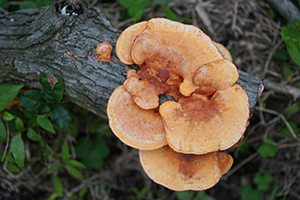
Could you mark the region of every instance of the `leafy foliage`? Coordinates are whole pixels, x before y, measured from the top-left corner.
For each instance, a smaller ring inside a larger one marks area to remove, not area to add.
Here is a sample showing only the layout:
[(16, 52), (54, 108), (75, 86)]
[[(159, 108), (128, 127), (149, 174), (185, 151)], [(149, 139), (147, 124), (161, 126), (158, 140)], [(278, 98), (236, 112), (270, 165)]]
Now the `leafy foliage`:
[(247, 184), (248, 185), (243, 186), (240, 190), (241, 200), (258, 200), (262, 198), (262, 192), (253, 188), (252, 186)]
[(278, 150), (278, 147), (273, 144), (271, 143), (273, 143), (273, 139), (268, 138), (258, 149), (258, 151), (262, 157), (268, 157), (266, 156), (273, 157), (276, 155), (276, 154)]
[(262, 174), (258, 174), (260, 173), (256, 174), (253, 180), (254, 182), (257, 186), (259, 191), (265, 191), (269, 188), (269, 184), (270, 184), (272, 180), (272, 176), (270, 173)]
[(179, 192), (176, 192), (176, 197), (180, 200), (214, 200), (216, 199), (206, 194), (205, 191), (200, 191), (196, 192), (192, 191), (183, 191)]
[(284, 115), (291, 115), (297, 112), (298, 112), (299, 108), (299, 103), (297, 102), (288, 107), (284, 109), (281, 113)]
[(5, 84), (1, 84), (0, 87), (0, 111), (4, 110), (5, 108), (9, 106), (9, 105), (14, 99), (17, 95), (19, 91), (23, 86), (24, 85), (19, 85)]
[(79, 139), (78, 144), (75, 148), (75, 151), (77, 156), (87, 168), (92, 168), (96, 169), (100, 168), (103, 164), (103, 159), (107, 157), (108, 156), (110, 151), (100, 133), (96, 133), (95, 136), (97, 138), (93, 139), (93, 140), (87, 137), (83, 137)]
[(286, 45), (287, 50), (292, 60), (299, 66), (300, 66), (300, 34), (299, 30), (300, 26), (300, 20), (294, 22), (289, 26), (284, 26), (281, 31), (281, 35)]
[(145, 8), (149, 7), (151, 2), (150, 0), (120, 0), (121, 5), (127, 8), (128, 8), (128, 13), (132, 18), (133, 16), (133, 21), (134, 23), (138, 21), (142, 16), (144, 13)]
[(25, 151), (23, 142), (21, 137), (21, 133), (19, 133), (12, 138), (10, 146), (10, 150), (12, 153), (15, 159), (16, 164), (22, 169), (24, 167), (25, 155)]
[(20, 9), (27, 9), (34, 8), (38, 8), (52, 4), (51, 3), (51, 1), (47, 0), (34, 0), (36, 1), (30, 0), (25, 0), (27, 1), (23, 1), (20, 5)]

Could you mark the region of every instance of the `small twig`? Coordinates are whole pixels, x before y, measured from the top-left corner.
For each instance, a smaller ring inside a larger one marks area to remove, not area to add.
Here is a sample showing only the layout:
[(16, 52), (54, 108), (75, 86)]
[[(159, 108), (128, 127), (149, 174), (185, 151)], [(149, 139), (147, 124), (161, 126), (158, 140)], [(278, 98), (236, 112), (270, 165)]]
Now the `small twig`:
[(295, 139), (297, 140), (298, 139), (295, 133), (286, 119), (282, 114), (276, 111), (270, 109), (258, 107), (255, 107), (255, 109), (260, 110), (267, 113), (276, 115), (281, 118), (287, 127), (294, 138)]
[(300, 98), (300, 89), (297, 88), (289, 85), (284, 85), (277, 83), (266, 80), (264, 80), (265, 89), (272, 90), (277, 93), (283, 94), (286, 95), (293, 97), (294, 102), (295, 101)]
[(264, 78), (268, 70), (269, 65), (272, 59), (273, 55), (277, 49), (278, 49), (282, 42), (282, 40), (280, 40), (272, 49), (269, 54), (266, 62), (264, 66), (264, 68), (263, 72), (262, 77), (259, 78), (263, 79)]
[(9, 128), (8, 123), (6, 120), (5, 122), (7, 133), (7, 139), (5, 148), (2, 158), (1, 162), (2, 161), (3, 162), (5, 156), (9, 145)]
[(252, 154), (238, 164), (228, 172), (226, 174), (224, 177), (225, 179), (227, 178), (239, 169), (244, 165), (253, 159), (260, 154), (257, 152), (256, 152)]
[(238, 1), (235, 1), (234, 10), (233, 14), (233, 18), (232, 22), (231, 29), (234, 30), (236, 26), (237, 14), (238, 5)]
[(300, 143), (290, 143), (288, 144), (284, 144), (278, 145), (276, 146), (280, 149), (287, 148), (292, 148), (299, 147), (300, 145)]

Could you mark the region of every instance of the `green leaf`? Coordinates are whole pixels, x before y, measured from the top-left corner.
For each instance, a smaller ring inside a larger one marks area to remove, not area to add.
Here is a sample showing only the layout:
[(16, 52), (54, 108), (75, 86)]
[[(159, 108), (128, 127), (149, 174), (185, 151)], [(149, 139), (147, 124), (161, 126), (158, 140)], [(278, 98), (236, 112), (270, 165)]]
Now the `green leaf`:
[(17, 131), (22, 132), (26, 130), (26, 129), (22, 120), (20, 117), (16, 117), (15, 120), (15, 126), (17, 130)]
[[(5, 154), (4, 159), (7, 160), (9, 161), (7, 162), (11, 162), (15, 163), (15, 159), (9, 154)], [(3, 153), (0, 153), (0, 158), (4, 157), (3, 156)]]
[(6, 121), (10, 121), (14, 119), (14, 116), (8, 112), (6, 110), (3, 114), (3, 119)]
[(59, 163), (52, 166), (52, 167), (48, 169), (48, 173), (52, 173), (57, 171), (63, 167), (65, 166), (61, 163)]
[(56, 101), (53, 94), (50, 83), (48, 81), (47, 77), (45, 73), (41, 73), (40, 76), (39, 81), (42, 85), (43, 86), (42, 90), (42, 94), (43, 94), (45, 99), (47, 103), (52, 104), (56, 103)]
[(169, 0), (155, 0), (156, 5), (157, 4), (164, 5), (169, 3), (171, 1)]
[(80, 198), (82, 198), (86, 195), (88, 191), (88, 187), (85, 187), (81, 189), (78, 194)]
[(145, 8), (149, 7), (151, 3), (151, 0), (120, 0), (121, 5), (125, 7), (129, 8), (128, 13), (132, 18), (133, 16), (134, 22), (136, 22), (141, 18), (144, 13)]
[(35, 0), (35, 1), (37, 8), (39, 8), (53, 4), (52, 3), (52, 2), (48, 0)]
[(284, 79), (288, 82), (291, 81), (293, 74), (293, 73), (289, 66), (285, 64), (283, 67), (282, 71)]
[(0, 0), (0, 7), (4, 9), (6, 8), (8, 1), (9, 0)]
[(141, 8), (141, 9), (149, 7), (151, 3), (151, 0), (120, 0), (121, 5), (128, 8), (134, 7), (135, 8)]
[(262, 157), (268, 157), (266, 156), (273, 157), (276, 155), (276, 154), (278, 150), (278, 147), (272, 144), (273, 140), (271, 139), (266, 139), (266, 140), (258, 149), (258, 151)]
[(30, 119), (34, 117), (34, 113), (29, 111), (24, 108), (22, 108), (22, 112), (26, 117)]
[(182, 191), (178, 192), (175, 192), (176, 196), (179, 200), (182, 200), (191, 199), (194, 193), (193, 191)]
[(37, 118), (33, 117), (35, 118), (32, 118), (27, 122), (28, 126), (33, 128), (33, 127), (37, 126)]
[(54, 97), (57, 102), (60, 103), (63, 97), (64, 90), (63, 81), (61, 78), (55, 75), (55, 76), (58, 81), (59, 82), (55, 84), (53, 92)]
[(19, 90), (24, 86), (22, 85), (4, 84), (0, 84), (0, 111), (4, 110), (4, 109), (10, 105), (10, 104), (18, 94)]
[(37, 8), (37, 6), (35, 2), (31, 1), (23, 1), (20, 5), (20, 9), (24, 9)]
[(270, 182), (271, 184), (272, 179), (272, 175), (269, 173), (265, 173), (267, 174), (256, 174), (253, 181), (257, 185), (258, 189), (258, 190), (262, 191), (266, 191), (269, 187)]
[(52, 111), (50, 116), (51, 118), (60, 128), (69, 133), (71, 132), (72, 123), (72, 119), (67, 110), (62, 106), (58, 104), (55, 104)]
[[(41, 73), (39, 81), (43, 86), (42, 92), (46, 101), (51, 104), (53, 104), (57, 102), (61, 102), (63, 95), (64, 90), (63, 83), (62, 79), (60, 77), (56, 76), (51, 76), (47, 77), (46, 75), (47, 74)], [(52, 84), (52, 88), (51, 86)], [(53, 88), (53, 92), (52, 90)]]
[(95, 139), (91, 140), (90, 138), (84, 137), (80, 138), (78, 144), (75, 148), (75, 151), (77, 156), (87, 168), (91, 168), (98, 169), (103, 165), (103, 159), (107, 157), (109, 155), (109, 151), (110, 151), (100, 133), (97, 133)]
[(86, 168), (86, 166), (82, 163), (76, 160), (68, 160), (67, 163), (75, 167), (80, 168)]
[(14, 164), (10, 164), (6, 166), (8, 167), (7, 168), (10, 172), (15, 173), (19, 173), (20, 171), (20, 169)]
[(247, 184), (248, 185), (243, 186), (240, 190), (241, 200), (260, 200), (262, 197), (262, 192), (258, 190), (252, 188), (252, 186)]
[(45, 100), (43, 96), (39, 91), (35, 90), (30, 90), (19, 94), (18, 97), (19, 100), (21, 105), (27, 110), (31, 112), (37, 112), (35, 113), (41, 112), (45, 112), (50, 111), (51, 107), (50, 106)]
[(295, 50), (300, 42), (300, 35), (298, 30), (296, 26), (292, 26), (290, 27), (284, 26), (281, 31), (281, 34), (282, 38), (286, 44), (288, 46), (293, 50)]
[(28, 128), (27, 132), (27, 136), (30, 140), (38, 142), (42, 141), (42, 138), (37, 134), (33, 128)]
[(289, 52), (290, 56), (295, 63), (300, 66), (300, 35), (299, 31), (297, 27), (294, 22), (294, 25), (290, 26), (291, 27), (284, 26), (281, 31), (281, 34), (282, 38), (286, 44), (288, 52)]
[(293, 49), (289, 46), (287, 46), (287, 50), (292, 60), (299, 66), (300, 66), (300, 49), (299, 49), (300, 47), (298, 47), (295, 49)]
[(6, 143), (7, 138), (7, 134), (6, 129), (1, 119), (0, 122), (0, 147), (5, 141)]
[(265, 10), (267, 14), (268, 14), (270, 18), (274, 20), (275, 16), (276, 16), (276, 12), (272, 9), (267, 9), (269, 10)]
[(239, 147), (238, 145), (237, 149), (239, 152), (244, 152), (251, 147), (251, 143), (247, 142), (243, 143), (240, 145), (239, 143)]
[(291, 115), (297, 112), (298, 112), (299, 108), (299, 103), (297, 102), (295, 103), (290, 106), (286, 108), (282, 111), (280, 112), (284, 115)]
[(69, 147), (68, 142), (62, 152), (62, 157), (63, 161), (67, 162), (70, 158), (69, 155)]
[(199, 191), (195, 194), (197, 195), (192, 199), (195, 200), (216, 200), (216, 199), (208, 195), (207, 195), (205, 191)]
[(176, 14), (174, 12), (168, 8), (162, 5), (162, 7), (165, 13), (167, 18), (170, 20), (175, 21), (179, 21)]
[(57, 197), (61, 196), (57, 193), (52, 193), (48, 198), (47, 200), (53, 200), (57, 199)]
[(10, 150), (12, 153), (15, 159), (16, 164), (22, 169), (24, 168), (25, 153), (24, 146), (21, 136), (21, 133), (20, 133), (16, 135), (12, 138), (10, 145)]
[(286, 61), (290, 58), (289, 57), (288, 53), (285, 48), (282, 48), (280, 49), (273, 54), (273, 58), (279, 60)]
[[(280, 132), (286, 137), (289, 138), (293, 138), (293, 136), (290, 131), (287, 127), (286, 125), (284, 128), (282, 128)], [(298, 135), (299, 135), (298, 127), (296, 123), (289, 121), (288, 122), (289, 124), (297, 136)]]
[(63, 186), (61, 182), (61, 181), (58, 176), (54, 176), (53, 181), (54, 186), (57, 193), (61, 195), (63, 194)]
[(66, 170), (73, 176), (76, 178), (81, 179), (83, 179), (83, 175), (80, 171), (73, 167), (69, 165), (65, 165)]
[(55, 133), (55, 131), (51, 122), (51, 121), (44, 116), (43, 115), (39, 115), (37, 118), (37, 123), (44, 129), (52, 133)]

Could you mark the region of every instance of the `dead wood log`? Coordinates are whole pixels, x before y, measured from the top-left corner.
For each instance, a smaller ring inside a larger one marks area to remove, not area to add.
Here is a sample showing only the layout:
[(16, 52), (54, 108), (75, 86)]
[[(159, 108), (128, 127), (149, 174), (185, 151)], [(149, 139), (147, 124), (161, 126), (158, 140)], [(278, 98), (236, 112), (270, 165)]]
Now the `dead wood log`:
[[(64, 1), (39, 9), (22, 10), (15, 12), (0, 16), (0, 83), (10, 83), (23, 84), (29, 88), (40, 89), (39, 78), (39, 74), (42, 72), (48, 75), (58, 75), (64, 80), (65, 92), (65, 98), (87, 110), (102, 117), (106, 117), (106, 106), (109, 98), (114, 89), (123, 83), (125, 79), (127, 70), (136, 66), (127, 66), (120, 62), (115, 53), (115, 44), (121, 32), (113, 28), (103, 14), (98, 8), (89, 6), (85, 1)], [(259, 94), (262, 82), (253, 78), (246, 73), (240, 72), (239, 84), (247, 90), (249, 97), (252, 111)], [(95, 56), (95, 50), (98, 44), (106, 41), (114, 47), (112, 54), (113, 62), (103, 62), (99, 61), (94, 57), (87, 57), (90, 51)], [(67, 54), (68, 51), (80, 57), (78, 58)], [(61, 8), (67, 8), (63, 13)]]

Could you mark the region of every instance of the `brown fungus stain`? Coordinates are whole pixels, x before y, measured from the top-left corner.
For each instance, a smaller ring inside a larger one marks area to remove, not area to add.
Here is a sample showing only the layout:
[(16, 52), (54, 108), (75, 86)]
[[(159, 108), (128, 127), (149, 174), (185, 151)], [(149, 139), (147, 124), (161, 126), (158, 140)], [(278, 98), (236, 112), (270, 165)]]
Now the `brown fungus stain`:
[(197, 157), (199, 156), (191, 154), (186, 154), (176, 153), (177, 155), (177, 159), (180, 160), (179, 167), (179, 172), (187, 179), (189, 179), (193, 177), (194, 175), (198, 170), (199, 166), (196, 164), (198, 159)]
[(219, 110), (220, 108), (217, 97), (218, 93), (216, 91), (213, 96), (209, 97), (204, 96), (196, 94), (191, 95), (193, 96), (187, 97), (181, 97), (178, 102), (181, 106), (177, 111), (177, 116), (182, 116), (183, 113), (187, 121), (188, 121), (193, 124), (193, 123), (200, 122), (207, 122), (209, 121), (217, 115), (220, 116), (221, 114)]

